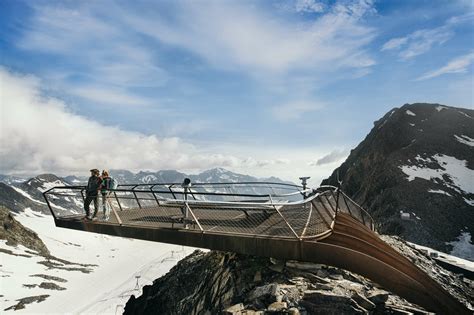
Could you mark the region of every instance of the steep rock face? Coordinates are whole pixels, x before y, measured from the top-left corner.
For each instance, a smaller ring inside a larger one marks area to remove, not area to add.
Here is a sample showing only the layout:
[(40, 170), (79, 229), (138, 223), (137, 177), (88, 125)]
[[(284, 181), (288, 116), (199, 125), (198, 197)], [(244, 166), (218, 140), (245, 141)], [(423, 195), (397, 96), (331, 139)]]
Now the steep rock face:
[[(144, 287), (142, 296), (135, 298), (133, 295), (126, 305), (124, 314), (365, 314), (369, 313), (378, 314), (412, 312), (423, 315), (425, 310), (387, 291), (365, 278), (343, 270), (319, 264), (290, 261), (285, 262), (215, 251), (205, 253), (197, 251), (180, 262), (166, 275), (154, 281), (153, 285)], [(470, 280), (464, 280), (440, 267), (430, 258), (421, 252), (409, 246), (400, 239), (387, 236), (383, 239), (418, 265), (449, 292), (468, 307), (472, 309), (470, 302), (474, 296)]]
[(46, 246), (38, 236), (35, 232), (25, 227), (20, 223), (16, 221), (8, 209), (0, 205), (0, 238), (7, 241), (6, 245), (13, 246), (22, 245), (35, 251), (44, 256), (48, 256), (50, 253)]
[(177, 264), (168, 274), (156, 280), (152, 286), (144, 286), (143, 295), (136, 300), (133, 296), (125, 308), (125, 314), (203, 314), (207, 311), (211, 314), (215, 314), (232, 305), (235, 296), (238, 296), (251, 289), (255, 271), (270, 265), (268, 260), (258, 258), (238, 259), (236, 254), (215, 252), (207, 254), (199, 251), (195, 252)]
[[(395, 108), (378, 121), (364, 140), (352, 151), (346, 161), (327, 179), (322, 184), (337, 185), (338, 179), (342, 180), (342, 189), (357, 202), (366, 208), (379, 224), (379, 232), (398, 235), (407, 240), (444, 251), (449, 251), (453, 249), (452, 245), (461, 247), (459, 255), (469, 259), (474, 259), (474, 248), (468, 239), (474, 232), (474, 111), (435, 104), (407, 104), (399, 108)], [(456, 243), (457, 237), (464, 236), (464, 244)], [(455, 242), (450, 245), (446, 242)]]
[(35, 199), (29, 198), (24, 194), (21, 193), (16, 189), (12, 186), (0, 182), (0, 205), (9, 209), (17, 213), (22, 211), (26, 208), (30, 208), (35, 209), (44, 213), (50, 213), (45, 203)]

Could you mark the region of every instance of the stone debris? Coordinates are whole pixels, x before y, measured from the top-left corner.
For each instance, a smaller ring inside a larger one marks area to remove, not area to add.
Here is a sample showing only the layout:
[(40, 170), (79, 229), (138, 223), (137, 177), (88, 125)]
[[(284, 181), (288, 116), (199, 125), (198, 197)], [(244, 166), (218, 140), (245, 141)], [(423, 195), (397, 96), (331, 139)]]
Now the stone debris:
[(243, 312), (240, 311), (244, 310), (244, 306), (242, 303), (238, 303), (228, 308), (223, 311), (224, 315), (239, 315)]
[[(278, 260), (213, 251), (206, 253), (196, 251), (180, 262), (165, 276), (154, 281), (153, 286), (144, 286), (142, 295), (136, 299), (133, 295), (126, 305), (124, 314), (216, 314), (247, 315), (290, 314), (298, 315), (319, 314), (429, 314), (426, 310), (386, 290), (375, 283), (363, 277), (344, 270), (324, 265), (291, 261), (283, 262)], [(424, 265), (423, 269), (435, 273), (432, 277), (442, 284), (446, 289), (458, 293), (454, 295), (467, 305), (472, 298), (472, 289), (464, 282), (451, 273), (438, 266), (428, 257), (406, 248), (399, 241), (391, 239), (393, 246), (398, 246), (409, 255), (414, 255), (410, 259), (419, 260), (418, 264)]]
[(23, 298), (16, 300), (18, 303), (7, 308), (3, 310), (5, 311), (12, 310), (19, 310), (24, 309), (27, 304), (30, 304), (35, 302), (38, 303), (42, 302), (47, 299), (50, 295), (40, 295), (36, 296), (32, 296)]
[(267, 310), (271, 312), (280, 311), (287, 309), (287, 303), (285, 302), (278, 301), (270, 304), (267, 308)]

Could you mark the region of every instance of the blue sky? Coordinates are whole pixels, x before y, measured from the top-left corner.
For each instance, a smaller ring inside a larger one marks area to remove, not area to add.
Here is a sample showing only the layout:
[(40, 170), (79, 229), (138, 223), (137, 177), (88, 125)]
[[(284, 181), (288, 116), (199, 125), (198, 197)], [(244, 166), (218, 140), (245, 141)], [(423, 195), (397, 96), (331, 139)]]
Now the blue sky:
[[(258, 176), (274, 175), (293, 180), (302, 175), (313, 175), (315, 182), (327, 176), (370, 131), (372, 123), (393, 107), (415, 102), (433, 102), (469, 108), (473, 108), (474, 10), (473, 1), (318, 1), (314, 0), (272, 1), (32, 1), (5, 0), (0, 3), (0, 43), (2, 83), (2, 161), (4, 173), (27, 173), (36, 172), (79, 173), (93, 162), (101, 167), (157, 170), (173, 168), (194, 173), (210, 167), (221, 167)], [(53, 146), (38, 146), (39, 135), (66, 135)], [(113, 157), (103, 157), (104, 147), (113, 152)], [(90, 152), (91, 158), (84, 157), (84, 151)]]

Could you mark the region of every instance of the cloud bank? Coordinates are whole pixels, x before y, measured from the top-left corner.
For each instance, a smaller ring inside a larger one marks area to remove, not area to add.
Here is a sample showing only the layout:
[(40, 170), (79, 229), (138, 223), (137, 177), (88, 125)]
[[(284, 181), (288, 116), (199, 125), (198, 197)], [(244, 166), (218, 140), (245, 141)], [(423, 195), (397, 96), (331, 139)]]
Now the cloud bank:
[(332, 167), (323, 167), (309, 172), (307, 168), (308, 162), (316, 156), (322, 155), (321, 149), (307, 148), (296, 150), (274, 150), (266, 148), (237, 147), (231, 144), (226, 147), (207, 146), (199, 147), (176, 137), (159, 137), (155, 135), (147, 135), (101, 124), (96, 121), (80, 116), (71, 111), (62, 100), (44, 95), (42, 88), (42, 83), (37, 77), (13, 73), (4, 68), (0, 67), (1, 92), (0, 97), (1, 126), (0, 133), (0, 173), (8, 174), (29, 175), (50, 172), (61, 175), (86, 173), (91, 167), (117, 169), (127, 169), (132, 171), (147, 170), (174, 169), (193, 173), (216, 167), (224, 167), (237, 172), (263, 177), (276, 176), (297, 182), (298, 176), (309, 175), (313, 176), (312, 184), (316, 185), (332, 171)]
[(64, 102), (58, 99), (47, 97), (42, 94), (39, 80), (35, 77), (13, 74), (0, 67), (0, 82), (2, 82), (1, 101), (1, 109), (2, 117), (0, 139), (2, 145), (0, 151), (1, 173), (32, 174), (44, 172), (73, 173), (82, 172), (93, 167), (104, 168), (117, 168), (134, 170), (149, 169), (204, 169), (218, 166), (229, 167), (245, 164), (245, 160), (230, 155), (220, 154), (206, 154), (199, 151), (194, 146), (175, 137), (165, 138), (123, 130), (115, 127), (102, 125), (97, 122), (75, 114), (69, 110)]

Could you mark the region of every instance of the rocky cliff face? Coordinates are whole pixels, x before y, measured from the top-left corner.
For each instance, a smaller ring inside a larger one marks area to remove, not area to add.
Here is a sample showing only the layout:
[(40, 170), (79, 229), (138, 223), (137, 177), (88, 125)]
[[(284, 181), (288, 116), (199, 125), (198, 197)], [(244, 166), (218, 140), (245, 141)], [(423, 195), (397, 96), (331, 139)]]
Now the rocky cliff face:
[[(125, 314), (368, 314), (397, 314), (409, 312), (423, 315), (426, 311), (387, 291), (365, 278), (343, 270), (323, 265), (290, 261), (286, 262), (214, 251), (206, 253), (197, 251), (178, 263), (167, 275), (154, 281), (153, 285), (143, 287), (143, 295), (137, 298), (132, 296), (125, 308)], [(472, 281), (462, 279), (438, 266), (428, 257), (399, 239), (391, 237), (383, 238), (423, 269), (458, 299), (472, 309), (469, 303), (474, 298)]]
[(22, 245), (38, 253), (43, 256), (48, 256), (50, 253), (46, 246), (38, 236), (35, 232), (25, 227), (16, 221), (8, 209), (0, 205), (0, 240), (6, 240), (6, 244), (10, 246), (14, 247), (18, 245)]
[(352, 151), (347, 159), (323, 184), (337, 185), (337, 179), (342, 180), (342, 189), (368, 210), (379, 224), (379, 232), (398, 235), (410, 241), (448, 252), (455, 249), (456, 255), (474, 260), (474, 248), (470, 237), (474, 232), (474, 111), (435, 104), (407, 104), (399, 108), (393, 109), (377, 122), (364, 140)]

